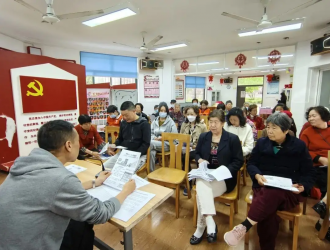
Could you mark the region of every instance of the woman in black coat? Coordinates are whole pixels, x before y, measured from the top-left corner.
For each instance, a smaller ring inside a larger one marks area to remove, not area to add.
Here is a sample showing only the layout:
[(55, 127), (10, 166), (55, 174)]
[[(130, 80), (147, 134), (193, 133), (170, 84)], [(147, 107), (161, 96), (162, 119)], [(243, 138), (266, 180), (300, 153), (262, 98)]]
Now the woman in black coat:
[[(274, 113), (266, 120), (268, 137), (259, 139), (256, 146), (253, 150), (251, 156), (247, 165), (247, 169), (253, 182), (253, 200), (246, 220), (237, 226), (231, 231), (226, 233), (224, 238), (228, 245), (235, 246), (243, 239), (246, 233), (253, 225), (258, 224), (257, 228), (261, 250), (274, 250), (279, 224), (279, 220), (276, 212), (279, 210), (287, 210), (296, 207), (302, 199), (302, 195), (307, 196), (314, 184), (315, 172), (311, 158), (304, 142), (288, 134), (291, 124), (290, 118), (285, 113)], [(264, 175), (280, 177), (291, 179), (296, 191), (292, 191), (263, 185), (267, 182)]]
[(287, 97), (284, 91), (282, 93), (281, 91), (281, 95), (280, 93), (281, 97), (279, 101), (278, 99), (278, 103), (281, 103), (285, 105), (286, 107)]
[(209, 127), (210, 131), (200, 135), (195, 152), (195, 159), (199, 164), (203, 163), (203, 164), (207, 163), (207, 168), (211, 170), (211, 171), (221, 166), (225, 166), (231, 172), (232, 178), (221, 181), (215, 180), (211, 182), (208, 182), (202, 179), (197, 179), (196, 182), (197, 202), (198, 206), (197, 230), (191, 238), (189, 243), (193, 245), (198, 244), (202, 241), (202, 237), (205, 230), (207, 227), (207, 239), (209, 243), (216, 241), (217, 235), (217, 227), (212, 217), (217, 214), (216, 213), (214, 202), (214, 198), (222, 195), (223, 193), (230, 192), (234, 189), (237, 183), (237, 173), (243, 164), (243, 153), (239, 137), (222, 129), (225, 122), (225, 116), (223, 110), (214, 110), (209, 116)]

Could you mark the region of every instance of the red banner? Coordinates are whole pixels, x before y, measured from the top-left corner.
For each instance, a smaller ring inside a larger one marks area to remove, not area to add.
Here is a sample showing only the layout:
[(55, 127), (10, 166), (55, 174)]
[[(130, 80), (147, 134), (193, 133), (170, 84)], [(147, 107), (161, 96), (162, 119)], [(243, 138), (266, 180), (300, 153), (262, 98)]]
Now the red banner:
[(77, 109), (76, 84), (74, 80), (70, 80), (47, 78), (36, 77), (20, 76), (20, 80), (22, 99), (23, 113), (45, 112), (54, 111), (74, 110)]

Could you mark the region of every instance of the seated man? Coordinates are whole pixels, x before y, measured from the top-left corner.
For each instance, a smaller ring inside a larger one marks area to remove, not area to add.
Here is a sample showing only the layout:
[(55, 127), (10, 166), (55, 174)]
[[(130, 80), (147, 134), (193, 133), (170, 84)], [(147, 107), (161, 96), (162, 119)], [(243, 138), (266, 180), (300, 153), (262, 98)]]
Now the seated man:
[[(134, 181), (129, 181), (117, 196), (103, 202), (90, 196), (85, 190), (100, 186), (111, 173), (102, 171), (97, 179), (81, 183), (78, 178), (64, 167), (64, 163), (76, 161), (79, 150), (79, 137), (72, 124), (62, 120), (48, 121), (41, 127), (37, 134), (39, 148), (33, 149), (29, 156), (17, 158), (7, 178), (0, 187), (0, 230), (1, 234), (0, 249), (60, 249), (64, 233), (69, 223), (70, 219), (91, 224), (97, 224), (106, 223), (120, 208), (126, 197), (134, 191), (136, 186)], [(93, 249), (93, 241), (91, 241), (88, 249)], [(81, 249), (72, 247), (68, 249)], [(84, 247), (86, 248), (86, 241)]]
[[(91, 123), (91, 118), (87, 115), (80, 115), (78, 119), (79, 125), (75, 126), (75, 128), (79, 136), (80, 150), (78, 158), (83, 159), (85, 154), (87, 154), (93, 156), (97, 158), (99, 157), (98, 151), (100, 151), (105, 145), (105, 143), (97, 131), (97, 130)], [(98, 147), (96, 150), (95, 146), (95, 142), (97, 143)]]
[(107, 121), (107, 125), (110, 126), (118, 126), (119, 128), (121, 120), (123, 119), (122, 116), (118, 110), (118, 108), (114, 105), (110, 105), (107, 109), (108, 116)]
[(125, 101), (120, 108), (123, 119), (120, 125), (120, 130), (118, 138), (114, 144), (109, 145), (108, 152), (109, 155), (114, 155), (109, 160), (104, 163), (104, 167), (107, 169), (112, 169), (114, 166), (120, 154), (115, 154), (114, 149), (117, 146), (121, 146), (125, 147), (129, 150), (142, 153), (141, 154), (138, 170), (145, 164), (147, 151), (150, 145), (151, 137), (151, 130), (150, 125), (147, 120), (143, 117), (136, 114), (136, 109), (134, 105), (131, 101)]

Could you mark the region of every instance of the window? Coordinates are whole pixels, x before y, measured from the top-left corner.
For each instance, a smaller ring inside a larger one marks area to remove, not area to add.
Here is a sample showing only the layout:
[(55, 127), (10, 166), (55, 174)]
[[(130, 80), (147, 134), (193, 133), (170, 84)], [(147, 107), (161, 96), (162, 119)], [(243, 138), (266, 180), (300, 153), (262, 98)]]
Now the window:
[(121, 83), (121, 78), (113, 77), (111, 82), (111, 86), (120, 85)]
[(186, 85), (186, 102), (192, 102), (192, 100), (196, 98), (200, 101), (204, 99), (205, 93), (205, 77), (199, 77), (187, 76), (185, 77)]
[(87, 85), (98, 84), (109, 83), (111, 86), (129, 84), (136, 83), (136, 79), (134, 78), (129, 78), (111, 77), (106, 77), (90, 76), (86, 76), (86, 83)]
[(264, 76), (254, 76), (250, 77), (238, 77), (238, 86), (253, 85), (258, 85), (263, 86), (264, 82)]
[(94, 77), (94, 84), (109, 83), (110, 83), (110, 77)]

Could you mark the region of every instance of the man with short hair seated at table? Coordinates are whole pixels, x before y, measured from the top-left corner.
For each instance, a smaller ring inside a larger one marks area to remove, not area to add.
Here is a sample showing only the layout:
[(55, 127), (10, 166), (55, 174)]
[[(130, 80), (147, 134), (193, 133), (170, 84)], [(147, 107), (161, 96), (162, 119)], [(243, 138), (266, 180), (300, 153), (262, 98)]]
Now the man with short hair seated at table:
[(138, 165), (138, 169), (144, 165), (146, 161), (146, 156), (148, 149), (150, 145), (151, 137), (151, 130), (150, 125), (147, 120), (143, 117), (136, 114), (136, 110), (134, 104), (130, 101), (125, 101), (120, 108), (123, 119), (120, 125), (120, 131), (117, 139), (114, 144), (110, 144), (108, 148), (108, 154), (113, 156), (103, 164), (106, 169), (112, 169), (114, 166), (118, 158), (120, 153), (115, 154), (115, 150), (116, 146), (121, 146), (126, 148), (131, 151), (140, 152), (141, 154), (140, 160)]
[[(60, 246), (69, 221), (78, 223), (78, 229), (82, 228), (80, 223), (97, 224), (106, 223), (120, 208), (126, 197), (132, 193), (136, 187), (134, 180), (127, 182), (121, 192), (115, 197), (103, 202), (89, 195), (86, 190), (99, 186), (110, 176), (110, 172), (101, 172), (97, 179), (81, 183), (77, 176), (69, 171), (64, 167), (65, 163), (75, 161), (79, 152), (79, 136), (71, 123), (62, 120), (48, 121), (39, 130), (37, 135), (39, 148), (33, 149), (30, 155), (17, 158), (6, 179), (0, 187), (0, 230), (1, 234), (0, 249), (60, 249), (83, 249), (93, 249), (94, 234), (88, 241), (74, 231), (68, 234), (69, 241), (63, 241), (64, 248)], [(78, 235), (78, 238), (73, 237)]]
[[(91, 117), (85, 114), (79, 116), (78, 120), (79, 124), (75, 126), (75, 128), (79, 136), (80, 149), (78, 159), (83, 160), (84, 160), (84, 155), (88, 154), (94, 157), (99, 158), (99, 154), (98, 153), (106, 144), (103, 140), (94, 126), (92, 126), (91, 119)], [(99, 147), (95, 148), (95, 146), (95, 141)]]

